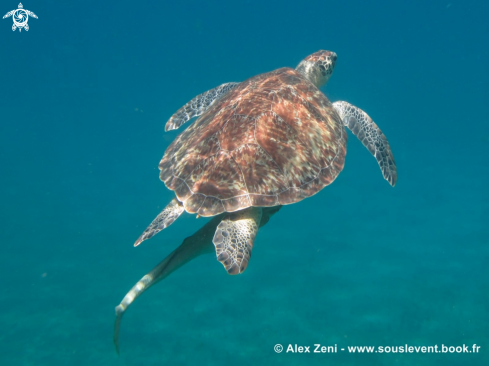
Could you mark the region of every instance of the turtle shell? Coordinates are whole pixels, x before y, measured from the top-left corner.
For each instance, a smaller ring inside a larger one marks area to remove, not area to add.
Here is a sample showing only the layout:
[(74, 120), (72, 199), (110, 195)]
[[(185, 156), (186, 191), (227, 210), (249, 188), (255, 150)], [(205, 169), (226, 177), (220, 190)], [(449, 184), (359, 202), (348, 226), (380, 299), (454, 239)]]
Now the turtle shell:
[(268, 207), (295, 203), (313, 195), (334, 181), (344, 166), (347, 135), (340, 118), (324, 94), (295, 69), (283, 68), (253, 77), (243, 82), (215, 103), (201, 116), (174, 140), (167, 149), (159, 165), (161, 179), (169, 189), (173, 190), (187, 212), (209, 217), (226, 211), (231, 212), (254, 206)]

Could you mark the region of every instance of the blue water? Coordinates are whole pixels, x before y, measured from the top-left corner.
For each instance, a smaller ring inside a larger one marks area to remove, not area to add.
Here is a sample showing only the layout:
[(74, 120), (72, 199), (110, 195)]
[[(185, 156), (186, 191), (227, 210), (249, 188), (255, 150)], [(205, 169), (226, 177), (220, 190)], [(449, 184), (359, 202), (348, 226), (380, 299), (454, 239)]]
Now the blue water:
[[(161, 2), (143, 1), (24, 2), (24, 8), (36, 13), (38, 19), (29, 18), (29, 31), (12, 31), (12, 17), (0, 21), (0, 281), (0, 365), (386, 365), (489, 365), (489, 207), (488, 27), (489, 3), (481, 0), (411, 1), (205, 1)], [(313, 197), (282, 209), (257, 235), (252, 258), (245, 274), (230, 277), (212, 255), (196, 259), (141, 296), (125, 314), (121, 332), (121, 355), (117, 356), (112, 343), (114, 308), (136, 281), (207, 221), (187, 214), (155, 238), (134, 249), (132, 243), (173, 195), (158, 179), (158, 161), (178, 132), (164, 133), (164, 122), (181, 106), (196, 95), (224, 82), (237, 81), (284, 66), (295, 67), (303, 58), (322, 48), (338, 53), (337, 67), (323, 92), (332, 100), (347, 100), (368, 112), (389, 138), (400, 176), (394, 189), (383, 179), (375, 160), (351, 133), (345, 169), (335, 182)], [(339, 350), (351, 346), (405, 346), (481, 346), (478, 353), (453, 354), (391, 353), (355, 354)], [(274, 344), (311, 346), (316, 343), (338, 346), (338, 353), (312, 354), (274, 353)], [(17, 2), (4, 0), (0, 10), (3, 14), (17, 8)]]

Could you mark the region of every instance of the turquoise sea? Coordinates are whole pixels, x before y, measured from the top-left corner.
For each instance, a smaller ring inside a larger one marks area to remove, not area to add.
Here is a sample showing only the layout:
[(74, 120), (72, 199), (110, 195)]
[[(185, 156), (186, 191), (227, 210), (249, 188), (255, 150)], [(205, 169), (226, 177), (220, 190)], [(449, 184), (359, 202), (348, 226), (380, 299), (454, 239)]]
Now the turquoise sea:
[[(128, 365), (268, 365), (489, 366), (489, 119), (487, 111), (489, 96), (489, 2), (480, 0), (306, 1), (78, 1), (26, 1), (21, 4), (39, 18), (28, 17), (29, 30), (12, 30), (12, 15), (0, 21), (0, 365)], [(375, 160), (350, 132), (345, 168), (335, 182), (311, 198), (282, 208), (258, 234), (249, 266), (244, 274), (230, 277), (213, 255), (199, 257), (144, 293), (128, 310), (122, 321), (119, 356), (112, 342), (116, 306), (135, 283), (207, 221), (185, 213), (173, 225), (135, 249), (132, 244), (173, 195), (159, 179), (158, 164), (168, 146), (181, 130), (164, 133), (167, 118), (193, 97), (225, 82), (238, 81), (282, 67), (294, 67), (306, 56), (322, 48), (338, 53), (335, 71), (323, 91), (331, 101), (345, 100), (367, 111), (388, 138), (397, 163), (399, 181), (394, 189), (383, 179)], [(289, 345), (315, 348), (314, 343), (337, 348), (335, 353), (287, 353)], [(461, 352), (422, 353), (413, 347), (460, 347)], [(18, 9), (18, 2), (2, 0), (0, 13)], [(352, 347), (375, 346), (372, 353)], [(408, 345), (414, 352), (393, 352)], [(280, 354), (273, 350), (278, 343), (284, 348)]]

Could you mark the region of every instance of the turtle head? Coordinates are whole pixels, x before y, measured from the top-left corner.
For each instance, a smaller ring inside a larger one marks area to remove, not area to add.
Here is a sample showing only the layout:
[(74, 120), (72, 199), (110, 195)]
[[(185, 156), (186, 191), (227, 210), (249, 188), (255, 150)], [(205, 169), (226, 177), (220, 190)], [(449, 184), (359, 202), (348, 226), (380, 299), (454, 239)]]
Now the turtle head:
[(318, 88), (326, 84), (334, 69), (337, 57), (336, 53), (329, 51), (320, 50), (310, 55), (300, 62), (296, 69), (296, 70), (302, 74)]

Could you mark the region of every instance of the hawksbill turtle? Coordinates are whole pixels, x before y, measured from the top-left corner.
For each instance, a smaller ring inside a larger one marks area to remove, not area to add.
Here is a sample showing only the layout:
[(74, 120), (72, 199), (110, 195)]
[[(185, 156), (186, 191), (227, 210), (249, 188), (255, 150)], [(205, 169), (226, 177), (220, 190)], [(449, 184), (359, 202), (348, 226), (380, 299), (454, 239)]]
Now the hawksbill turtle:
[(337, 56), (334, 52), (321, 50), (303, 59), (295, 69), (285, 67), (253, 77), (242, 82), (226, 83), (195, 97), (177, 111), (166, 124), (165, 131), (177, 129), (194, 117), (200, 117), (177, 137), (167, 149), (159, 165), (161, 181), (177, 195), (151, 223), (133, 245), (137, 246), (170, 225), (185, 211), (192, 214), (215, 217), (198, 232), (184, 241), (182, 245), (139, 281), (116, 308), (116, 330), (114, 340), (117, 346), (118, 333), (121, 317), (129, 305), (146, 289), (198, 255), (214, 250), (217, 257), (229, 274), (240, 274), (247, 268), (257, 232), (281, 206), (298, 202), (315, 194), (334, 181), (344, 167), (347, 137), (345, 126), (356, 136), (376, 159), (384, 177), (394, 187), (397, 176), (396, 164), (387, 139), (380, 129), (364, 111), (344, 101), (332, 102), (318, 89), (328, 81), (336, 64)]

